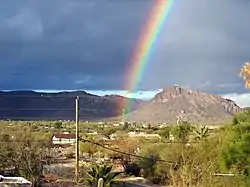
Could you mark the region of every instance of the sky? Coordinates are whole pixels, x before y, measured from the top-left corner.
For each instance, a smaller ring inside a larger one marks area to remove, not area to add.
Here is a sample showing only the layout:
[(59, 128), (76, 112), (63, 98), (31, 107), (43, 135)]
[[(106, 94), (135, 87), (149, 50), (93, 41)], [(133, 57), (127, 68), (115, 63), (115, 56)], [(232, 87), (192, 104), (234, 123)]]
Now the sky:
[[(126, 72), (139, 37), (145, 32), (141, 28), (147, 23), (150, 10), (154, 4), (154, 0), (64, 0), (2, 0), (0, 6), (0, 90), (65, 90), (89, 90), (97, 94), (116, 93), (127, 94), (123, 89), (128, 76)], [(155, 51), (146, 65), (144, 73), (138, 86), (138, 92), (131, 94), (136, 97), (149, 98), (166, 86), (178, 85), (213, 93), (220, 94), (236, 101), (242, 105), (250, 105), (250, 99), (249, 90), (244, 88), (244, 83), (238, 76), (241, 66), (250, 59), (250, 0), (175, 0), (171, 12), (167, 18), (157, 39)]]

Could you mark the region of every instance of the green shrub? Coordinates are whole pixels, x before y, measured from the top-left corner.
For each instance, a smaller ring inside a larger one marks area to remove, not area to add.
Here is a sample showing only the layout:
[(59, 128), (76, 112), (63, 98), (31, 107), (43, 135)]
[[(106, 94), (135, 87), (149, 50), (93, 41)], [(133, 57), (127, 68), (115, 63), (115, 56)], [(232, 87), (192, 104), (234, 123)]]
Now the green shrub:
[(66, 159), (67, 158), (70, 159), (75, 158), (75, 153), (72, 151), (71, 151), (65, 154)]

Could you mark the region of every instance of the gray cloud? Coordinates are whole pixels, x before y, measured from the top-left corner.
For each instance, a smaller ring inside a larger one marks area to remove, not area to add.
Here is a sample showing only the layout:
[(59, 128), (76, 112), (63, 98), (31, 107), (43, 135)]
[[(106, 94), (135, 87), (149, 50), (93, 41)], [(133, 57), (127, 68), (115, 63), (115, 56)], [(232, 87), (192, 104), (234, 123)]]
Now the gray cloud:
[[(0, 59), (1, 63), (0, 74), (0, 89), (86, 89), (90, 90), (123, 89), (123, 85), (126, 79), (125, 69), (129, 64), (130, 59), (143, 25), (148, 19), (147, 15), (154, 1), (149, 0), (132, 1), (96, 0), (57, 0), (51, 1), (25, 0), (21, 2), (17, 0), (2, 0), (0, 7)], [(187, 1), (176, 1), (159, 37), (155, 50), (148, 62), (139, 88), (144, 90), (157, 89), (169, 85), (178, 84), (216, 93), (245, 92), (244, 84), (237, 74), (242, 64), (250, 58), (250, 26), (248, 22), (250, 5), (249, 1), (219, 0), (189, 0)]]
[[(240, 92), (245, 91), (244, 85), (238, 75), (241, 65), (247, 60), (249, 60), (250, 46), (248, 39), (250, 36), (250, 26), (248, 22), (250, 3), (248, 2), (227, 0), (213, 1), (202, 0), (198, 2), (194, 0), (190, 0), (181, 2), (176, 6), (166, 27), (162, 33), (158, 47), (152, 61), (155, 63), (149, 63), (148, 68), (145, 74), (153, 75), (145, 77), (145, 82), (157, 82), (159, 87), (165, 84), (175, 84), (186, 85), (208, 91), (219, 93), (229, 92), (236, 89)], [(235, 85), (230, 87), (222, 87), (218, 85), (233, 83)], [(204, 86), (200, 86), (209, 80), (211, 84)], [(165, 81), (158, 82), (157, 79)]]

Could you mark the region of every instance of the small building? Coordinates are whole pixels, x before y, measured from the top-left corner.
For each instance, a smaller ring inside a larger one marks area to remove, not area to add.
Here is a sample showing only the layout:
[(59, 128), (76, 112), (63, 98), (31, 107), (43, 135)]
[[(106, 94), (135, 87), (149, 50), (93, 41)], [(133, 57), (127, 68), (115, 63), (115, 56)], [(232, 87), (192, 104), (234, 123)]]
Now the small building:
[(141, 137), (152, 139), (150, 138), (156, 138), (161, 139), (161, 136), (158, 134), (148, 134), (141, 132), (140, 133), (131, 131), (131, 132), (128, 133), (128, 136), (132, 138)]
[(91, 131), (86, 134), (90, 135), (98, 135), (98, 132), (91, 130)]
[(12, 186), (19, 187), (31, 187), (32, 185), (32, 183), (24, 178), (22, 177), (5, 177), (1, 175), (0, 176), (0, 186), (9, 187), (14, 187)]
[(52, 139), (52, 144), (59, 145), (63, 145), (72, 144), (76, 142), (76, 135), (74, 134), (66, 133), (62, 133), (60, 134), (53, 134)]

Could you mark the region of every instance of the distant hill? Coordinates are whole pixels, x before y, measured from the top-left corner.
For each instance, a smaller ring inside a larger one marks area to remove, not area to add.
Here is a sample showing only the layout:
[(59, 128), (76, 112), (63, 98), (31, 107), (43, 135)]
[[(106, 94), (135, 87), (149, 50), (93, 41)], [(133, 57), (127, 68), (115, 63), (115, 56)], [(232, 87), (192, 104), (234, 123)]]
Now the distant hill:
[(133, 122), (144, 122), (159, 123), (163, 122), (172, 123), (176, 123), (178, 115), (182, 120), (192, 122), (203, 122), (214, 123), (221, 122), (232, 117), (236, 113), (243, 111), (245, 110), (242, 109), (229, 99), (225, 99), (218, 95), (206, 93), (196, 90), (186, 89), (176, 86), (174, 87), (164, 88), (163, 91), (155, 95), (155, 97), (147, 103), (143, 104), (143, 106), (129, 114), (125, 115), (127, 120)]
[(119, 108), (119, 104), (130, 101), (131, 100), (133, 110), (141, 106), (142, 101), (134, 99), (130, 99), (117, 95), (113, 95), (99, 96), (88, 93), (84, 91), (65, 92), (53, 93), (45, 93), (30, 91), (14, 91), (6, 92), (0, 91), (0, 119), (32, 120), (42, 120), (44, 119), (55, 120), (59, 119), (64, 120), (75, 120), (75, 102), (76, 96), (80, 96), (79, 104), (80, 110), (79, 115), (81, 120), (95, 120), (114, 117), (122, 114), (121, 108)]

